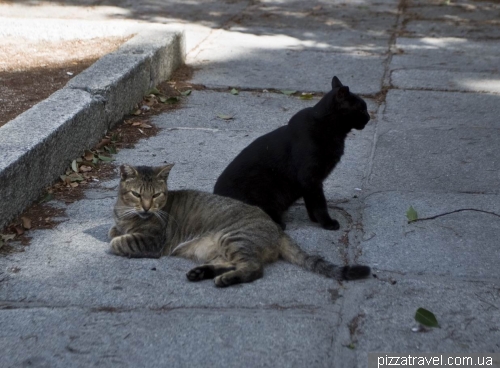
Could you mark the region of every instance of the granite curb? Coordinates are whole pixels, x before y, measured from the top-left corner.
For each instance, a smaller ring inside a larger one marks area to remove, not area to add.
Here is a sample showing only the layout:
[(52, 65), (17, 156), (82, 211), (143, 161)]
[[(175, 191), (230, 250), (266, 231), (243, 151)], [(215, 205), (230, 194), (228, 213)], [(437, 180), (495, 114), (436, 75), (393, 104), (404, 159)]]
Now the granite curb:
[(79, 156), (82, 152), (96, 144), (101, 137), (139, 102), (147, 90), (168, 79), (174, 70), (185, 62), (185, 41), (184, 34), (161, 30), (144, 30), (122, 45), (118, 50), (103, 57), (87, 69), (69, 81), (66, 86), (0, 128), (0, 229), (40, 196), (44, 188), (54, 182), (75, 157)]

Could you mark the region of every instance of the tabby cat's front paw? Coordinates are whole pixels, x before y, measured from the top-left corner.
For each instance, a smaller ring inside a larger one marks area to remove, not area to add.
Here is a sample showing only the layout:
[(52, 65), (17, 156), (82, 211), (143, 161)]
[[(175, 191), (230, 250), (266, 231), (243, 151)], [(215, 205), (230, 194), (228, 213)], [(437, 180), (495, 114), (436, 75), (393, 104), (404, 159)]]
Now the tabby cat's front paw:
[(112, 226), (109, 231), (108, 234), (109, 239), (112, 239), (118, 236), (122, 235), (120, 231), (115, 227), (117, 226)]

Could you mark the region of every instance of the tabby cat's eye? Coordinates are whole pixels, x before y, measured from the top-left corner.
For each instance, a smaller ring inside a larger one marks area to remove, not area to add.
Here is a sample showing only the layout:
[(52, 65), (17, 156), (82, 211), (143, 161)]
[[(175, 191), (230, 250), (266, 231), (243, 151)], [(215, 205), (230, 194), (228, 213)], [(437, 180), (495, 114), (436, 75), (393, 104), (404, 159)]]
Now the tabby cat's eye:
[(140, 198), (140, 194), (134, 191), (131, 191), (132, 195), (138, 198)]
[(162, 193), (160, 191), (159, 193), (155, 193), (153, 196), (153, 198), (155, 198), (159, 197)]

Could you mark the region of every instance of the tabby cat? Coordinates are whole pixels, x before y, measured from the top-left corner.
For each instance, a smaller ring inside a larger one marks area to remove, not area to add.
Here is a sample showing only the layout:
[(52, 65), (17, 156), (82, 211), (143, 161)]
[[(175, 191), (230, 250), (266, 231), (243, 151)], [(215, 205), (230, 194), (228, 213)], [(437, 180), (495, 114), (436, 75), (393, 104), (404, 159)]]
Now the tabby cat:
[(258, 138), (247, 147), (230, 163), (217, 180), (213, 193), (240, 200), (248, 204), (260, 207), (277, 223), (285, 230), (285, 225), (282, 219), (283, 213), (297, 200), (303, 196), (309, 218), (314, 222), (318, 222), (324, 229), (335, 230), (339, 229), (339, 223), (329, 216), (323, 188), (323, 182), (339, 162), (344, 152), (344, 144), (347, 134), (353, 129), (362, 130), (370, 119), (365, 101), (349, 91), (349, 87), (343, 85), (335, 75), (332, 81), (332, 89), (315, 106), (301, 110), (292, 117), (288, 124)]
[(330, 263), (318, 256), (308, 255), (302, 250), (258, 207), (248, 205), (230, 198), (193, 190), (168, 191), (167, 179), (173, 164), (161, 167), (136, 166), (122, 165), (118, 196), (114, 211), (115, 224), (109, 231), (111, 249), (112, 253), (123, 256), (156, 258), (166, 255), (185, 257), (203, 263), (188, 272), (186, 277), (191, 281), (196, 281), (213, 278), (216, 286), (223, 287), (239, 283), (250, 282), (263, 276), (263, 264), (273, 262), (280, 258), (309, 270), (337, 280), (359, 279), (370, 275), (370, 267), (358, 265), (341, 267)]

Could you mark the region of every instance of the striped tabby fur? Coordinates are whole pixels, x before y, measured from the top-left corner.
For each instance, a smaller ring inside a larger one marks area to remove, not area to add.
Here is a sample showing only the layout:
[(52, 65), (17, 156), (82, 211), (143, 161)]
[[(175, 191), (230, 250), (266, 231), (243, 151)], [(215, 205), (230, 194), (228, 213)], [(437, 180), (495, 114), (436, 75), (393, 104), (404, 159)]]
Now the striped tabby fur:
[(222, 287), (255, 280), (262, 277), (264, 265), (280, 258), (316, 273), (339, 280), (358, 279), (370, 276), (370, 268), (366, 266), (336, 266), (318, 256), (308, 255), (287, 235), (258, 207), (248, 205), (233, 199), (208, 193), (191, 190), (167, 191), (167, 178), (173, 164), (162, 167), (131, 166), (127, 165), (121, 166), (121, 178), (118, 197), (114, 210), (115, 225), (109, 231), (112, 252), (120, 256), (157, 258), (166, 255), (185, 257), (203, 263), (188, 272), (186, 277), (191, 281), (196, 281), (213, 278), (216, 286)]

